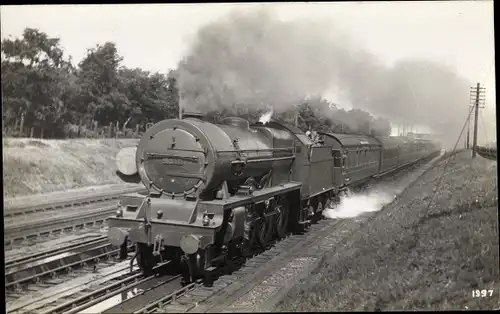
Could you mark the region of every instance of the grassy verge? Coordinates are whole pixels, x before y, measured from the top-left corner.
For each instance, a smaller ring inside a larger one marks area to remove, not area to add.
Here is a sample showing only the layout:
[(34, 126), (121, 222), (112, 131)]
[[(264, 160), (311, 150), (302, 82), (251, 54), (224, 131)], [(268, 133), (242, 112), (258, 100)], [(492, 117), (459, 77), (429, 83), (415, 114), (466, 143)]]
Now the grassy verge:
[[(352, 234), (346, 245), (326, 254), (317, 270), (291, 290), (278, 306), (277, 311), (309, 311), (313, 309), (320, 311), (434, 310), (467, 309), (499, 309), (500, 284), (499, 266), (497, 162), (478, 157), (472, 160), (469, 151), (451, 158), (445, 173), (443, 162), (431, 169), (374, 217), (366, 226)], [(482, 298), (472, 298), (472, 290), (493, 289), (493, 296)], [(428, 205), (439, 178), (444, 172), (445, 174), (430, 206)]]
[(90, 139), (56, 140), (16, 139), (3, 139), (3, 172), (4, 197), (14, 197), (40, 193), (44, 193), (88, 186), (121, 183), (121, 181), (116, 175), (115, 157), (119, 150), (124, 147), (136, 145), (139, 140), (131, 139), (104, 139), (100, 140)]

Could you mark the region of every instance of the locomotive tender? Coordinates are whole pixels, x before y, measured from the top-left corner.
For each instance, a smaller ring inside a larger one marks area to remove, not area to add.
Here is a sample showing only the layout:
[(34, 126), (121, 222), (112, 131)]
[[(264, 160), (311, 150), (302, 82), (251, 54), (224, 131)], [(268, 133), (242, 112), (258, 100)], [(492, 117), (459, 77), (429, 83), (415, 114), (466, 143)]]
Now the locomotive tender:
[(359, 135), (320, 133), (321, 143), (315, 143), (296, 127), (271, 120), (265, 124), (260, 123), (250, 126), (247, 120), (236, 117), (226, 118), (222, 124), (212, 124), (195, 115), (186, 114), (183, 120), (174, 119), (164, 120), (150, 127), (142, 137), (133, 156), (125, 154), (117, 157), (118, 172), (141, 180), (148, 189), (148, 196), (135, 193), (122, 196), (116, 216), (108, 218), (108, 237), (113, 245), (126, 247), (128, 240), (136, 244), (136, 257), (139, 265), (145, 273), (150, 273), (159, 261), (168, 261), (192, 280), (203, 275), (232, 256), (249, 254), (256, 247), (265, 248), (274, 238), (284, 238), (289, 231), (303, 230), (348, 187), (389, 172), (438, 152), (438, 144), (430, 141), (405, 138), (379, 138)]

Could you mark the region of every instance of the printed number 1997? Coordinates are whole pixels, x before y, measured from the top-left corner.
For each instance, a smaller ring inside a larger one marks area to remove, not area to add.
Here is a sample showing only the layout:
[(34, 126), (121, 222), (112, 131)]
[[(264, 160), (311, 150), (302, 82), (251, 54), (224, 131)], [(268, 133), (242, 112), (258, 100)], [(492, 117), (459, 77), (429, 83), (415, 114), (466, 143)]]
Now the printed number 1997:
[(473, 290), (472, 293), (472, 297), (476, 298), (479, 297), (483, 297), (492, 296), (493, 294), (493, 290), (488, 290), (482, 289), (484, 290)]

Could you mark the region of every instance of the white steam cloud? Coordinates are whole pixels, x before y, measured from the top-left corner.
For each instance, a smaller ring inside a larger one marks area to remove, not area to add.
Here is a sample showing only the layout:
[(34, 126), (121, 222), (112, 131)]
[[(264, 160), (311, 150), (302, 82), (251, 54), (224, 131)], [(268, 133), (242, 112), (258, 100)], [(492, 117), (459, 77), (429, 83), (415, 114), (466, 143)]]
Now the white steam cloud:
[(393, 201), (396, 196), (400, 191), (399, 190), (391, 189), (384, 191), (380, 189), (373, 190), (358, 194), (347, 193), (347, 195), (341, 196), (340, 202), (329, 208), (325, 208), (323, 211), (323, 216), (330, 219), (336, 219), (353, 218), (365, 213), (379, 211), (386, 205)]

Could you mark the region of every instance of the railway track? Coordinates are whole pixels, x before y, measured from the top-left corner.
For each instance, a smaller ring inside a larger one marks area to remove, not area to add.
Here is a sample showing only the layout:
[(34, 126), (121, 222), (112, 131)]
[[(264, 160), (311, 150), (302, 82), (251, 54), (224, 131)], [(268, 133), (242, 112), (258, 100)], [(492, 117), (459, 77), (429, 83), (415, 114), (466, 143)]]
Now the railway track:
[[(47, 278), (54, 279), (58, 273), (63, 272), (69, 273), (76, 268), (88, 266), (98, 263), (100, 259), (109, 259), (110, 257), (119, 255), (120, 251), (111, 245), (105, 236), (76, 245), (72, 245), (47, 252), (39, 253), (6, 263), (5, 272), (6, 283), (5, 285), (6, 289), (19, 289), (20, 284), (25, 284), (33, 282), (38, 283)], [(132, 251), (132, 246), (128, 251)]]
[[(138, 267), (134, 265), (132, 274), (130, 271), (130, 262), (131, 254), (127, 260), (120, 260), (111, 258), (99, 260), (95, 267), (83, 267), (66, 274), (62, 274), (54, 279), (45, 280), (35, 284), (24, 286), (22, 291), (6, 290), (6, 301), (7, 313), (17, 314), (28, 313), (39, 313), (42, 311), (50, 311), (70, 300), (74, 300), (86, 294), (86, 291), (95, 291), (97, 287), (103, 287), (123, 280), (132, 276), (138, 272)], [(60, 307), (63, 312), (70, 308), (66, 307)], [(73, 303), (68, 306), (73, 307)]]
[(31, 202), (22, 202), (26, 204), (14, 204), (13, 202), (5, 201), (4, 218), (10, 217), (14, 217), (33, 213), (51, 211), (55, 210), (100, 203), (108, 201), (117, 200), (121, 194), (137, 192), (144, 192), (147, 190), (142, 187), (136, 187), (134, 188), (129, 188), (118, 190), (106, 191), (95, 193), (95, 192), (90, 195), (75, 195), (68, 197), (68, 196), (56, 198), (51, 197), (51, 198), (40, 201), (40, 200), (35, 203)]
[[(67, 314), (76, 313), (93, 313), (102, 312), (116, 304), (120, 303), (136, 296), (150, 289), (167, 284), (180, 285), (180, 276), (171, 276), (167, 275), (160, 277), (153, 276), (145, 277), (137, 268), (134, 271), (126, 273), (88, 288), (80, 290), (77, 294), (72, 294), (48, 304), (36, 312), (42, 314), (56, 314), (63, 313)], [(169, 263), (165, 263), (154, 268), (158, 271)], [(104, 306), (100, 303), (104, 301), (108, 301)]]
[(497, 160), (497, 149), (495, 148), (490, 148), (478, 146), (477, 148), (476, 146), (476, 151), (478, 154), (484, 158), (492, 160)]
[(144, 278), (140, 271), (136, 269), (136, 271), (122, 275), (95, 287), (82, 290), (79, 296), (73, 296), (53, 302), (46, 307), (39, 313), (44, 314), (73, 313), (77, 313), (93, 306), (104, 300), (114, 297), (116, 295), (132, 290), (137, 286), (151, 280), (154, 276)]
[(35, 212), (23, 215), (12, 217), (4, 217), (4, 225), (10, 226), (11, 225), (15, 225), (30, 224), (34, 222), (48, 218), (53, 219), (58, 216), (65, 215), (75, 215), (75, 214), (94, 210), (98, 208), (104, 208), (109, 207), (114, 205), (116, 207), (119, 201), (113, 200), (105, 201), (94, 204), (90, 204), (59, 209), (50, 211), (42, 212)]
[(101, 207), (74, 212), (54, 217), (48, 217), (32, 221), (20, 221), (4, 225), (4, 245), (7, 246), (12, 245), (17, 242), (35, 238), (46, 235), (49, 235), (56, 232), (61, 233), (74, 230), (79, 228), (83, 228), (100, 223), (102, 224), (108, 217), (114, 213), (117, 207), (117, 203), (113, 202), (114, 203), (103, 207)]
[[(199, 288), (204, 286), (204, 280), (200, 279), (183, 286), (180, 276), (176, 275), (165, 279), (157, 279), (157, 283), (150, 284), (148, 288), (139, 294), (103, 311), (101, 313), (153, 313), (162, 307), (166, 304), (173, 302), (191, 292)], [(237, 257), (226, 264), (217, 268), (211, 275), (216, 280), (221, 276), (229, 274), (240, 268), (244, 265), (245, 259), (241, 257)], [(99, 309), (93, 309), (89, 308), (89, 313), (94, 313)], [(262, 253), (259, 249), (255, 254)]]
[[(337, 220), (324, 220), (312, 225), (307, 233), (297, 234), (292, 234), (282, 240), (275, 243), (272, 247), (265, 251), (246, 260), (244, 264), (234, 272), (218, 277), (212, 286), (206, 286), (195, 283), (188, 289), (166, 295), (133, 312), (136, 313), (155, 313), (186, 312), (196, 308), (195, 313), (199, 310), (203, 311), (216, 305), (211, 303), (209, 308), (207, 304), (200, 305), (201, 303), (217, 296), (223, 295), (224, 297), (217, 299), (217, 303), (224, 302), (225, 297), (230, 297), (235, 291), (232, 285), (236, 283), (240, 289), (245, 285), (241, 283), (255, 277), (262, 276), (263, 272), (269, 273), (270, 268), (279, 270), (286, 258), (309, 247), (314, 245), (319, 238), (326, 235), (333, 230), (338, 230), (343, 221)], [(222, 312), (221, 308), (218, 313)]]
[(5, 262), (18, 259), (34, 254), (52, 250), (57, 248), (61, 248), (73, 244), (78, 244), (95, 238), (101, 236), (106, 235), (107, 231), (107, 224), (95, 224), (97, 225), (90, 226), (83, 229), (75, 229), (71, 232), (53, 232), (48, 235), (30, 239), (25, 241), (17, 241), (9, 245), (4, 245)]

